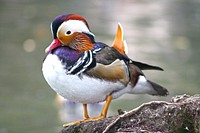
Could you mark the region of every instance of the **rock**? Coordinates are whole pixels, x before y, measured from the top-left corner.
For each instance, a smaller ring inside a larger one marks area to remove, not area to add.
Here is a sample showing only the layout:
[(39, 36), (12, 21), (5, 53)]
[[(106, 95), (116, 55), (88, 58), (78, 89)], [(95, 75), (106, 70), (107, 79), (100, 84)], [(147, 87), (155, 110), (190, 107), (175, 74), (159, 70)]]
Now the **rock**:
[(132, 132), (137, 132), (142, 133), (146, 132), (163, 133), (199, 133), (200, 131), (200, 95), (188, 96), (190, 95), (181, 95), (172, 98), (170, 102), (160, 101), (154, 101), (147, 103), (145, 103), (138, 107), (130, 111), (125, 112), (119, 109), (120, 115), (116, 116), (113, 116), (96, 121), (93, 121), (70, 126), (66, 127), (59, 132), (62, 133), (101, 133)]

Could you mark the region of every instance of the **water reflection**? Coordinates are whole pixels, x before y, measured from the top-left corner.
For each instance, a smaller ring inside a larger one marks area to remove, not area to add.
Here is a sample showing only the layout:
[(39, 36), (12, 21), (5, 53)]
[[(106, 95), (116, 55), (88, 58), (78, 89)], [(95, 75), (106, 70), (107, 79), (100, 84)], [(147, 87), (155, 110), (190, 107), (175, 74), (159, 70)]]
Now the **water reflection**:
[(128, 110), (144, 102), (152, 100), (168, 100), (171, 96), (184, 93), (189, 94), (200, 93), (199, 87), (200, 83), (198, 79), (200, 51), (199, 43), (200, 27), (200, 2), (195, 0), (164, 0), (160, 1), (134, 0), (114, 1), (116, 0), (104, 1), (97, 0), (81, 2), (77, 0), (64, 2), (50, 1), (46, 2), (37, 0), (26, 1), (22, 0), (2, 0), (0, 3), (0, 12), (1, 18), (0, 25), (0, 41), (1, 45), (0, 52), (0, 102), (0, 133), (7, 132), (57, 132), (61, 127), (57, 115), (57, 111), (53, 104), (55, 93), (49, 87), (44, 80), (41, 73), (41, 66), (44, 56), (44, 49), (52, 40), (49, 26), (54, 17), (59, 14), (68, 13), (77, 13), (82, 15), (88, 20), (91, 30), (96, 36), (96, 40), (104, 42), (111, 45), (116, 31), (118, 21), (124, 28), (125, 36), (129, 49), (129, 56), (133, 59), (142, 61), (153, 64), (162, 66), (166, 72), (159, 72), (145, 71), (145, 74), (151, 79), (160, 83), (167, 88), (169, 88), (170, 96), (165, 98), (161, 98), (144, 95), (127, 95), (114, 101), (111, 105), (115, 115), (116, 109), (121, 108), (124, 110)]

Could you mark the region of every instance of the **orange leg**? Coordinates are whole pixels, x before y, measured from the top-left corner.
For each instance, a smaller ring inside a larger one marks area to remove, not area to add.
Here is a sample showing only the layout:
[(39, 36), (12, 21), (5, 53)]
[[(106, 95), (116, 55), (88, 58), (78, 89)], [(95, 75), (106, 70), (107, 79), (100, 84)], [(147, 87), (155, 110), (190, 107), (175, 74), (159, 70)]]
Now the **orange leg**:
[(89, 117), (87, 109), (87, 104), (83, 104), (83, 117), (84, 119), (88, 119)]
[(80, 124), (80, 123), (85, 121), (89, 119), (89, 116), (87, 110), (87, 104), (83, 104), (83, 118), (85, 119), (77, 121), (68, 123), (67, 124), (63, 124), (63, 127), (66, 127), (71, 125)]
[[(106, 98), (106, 104), (104, 105), (103, 110), (101, 111), (101, 115), (97, 117), (94, 118), (94, 119), (98, 120), (102, 118), (105, 118), (107, 114), (108, 111), (108, 109), (112, 100), (112, 96), (107, 96), (107, 98)], [(98, 118), (100, 118), (98, 119)]]
[(105, 105), (104, 106), (100, 116), (95, 117), (93, 118), (89, 118), (90, 121), (97, 121), (98, 120), (106, 117), (108, 109), (112, 100), (112, 96), (107, 96)]
[(95, 118), (90, 118), (87, 111), (87, 104), (83, 104), (83, 115), (84, 119), (82, 120), (77, 121), (75, 122), (71, 122), (63, 125), (63, 127), (66, 127), (70, 125), (79, 124), (83, 122), (93, 121), (97, 121), (98, 120), (106, 117), (108, 109), (112, 99), (112, 96), (107, 96), (105, 105), (104, 106), (100, 116), (94, 117)]

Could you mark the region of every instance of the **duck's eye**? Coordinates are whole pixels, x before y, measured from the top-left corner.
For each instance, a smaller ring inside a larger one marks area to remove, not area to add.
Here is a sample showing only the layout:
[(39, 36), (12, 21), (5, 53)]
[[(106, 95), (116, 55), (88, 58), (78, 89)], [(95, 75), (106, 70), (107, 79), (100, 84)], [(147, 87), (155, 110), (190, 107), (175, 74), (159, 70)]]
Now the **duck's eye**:
[(67, 31), (66, 34), (69, 35), (71, 34), (71, 31)]

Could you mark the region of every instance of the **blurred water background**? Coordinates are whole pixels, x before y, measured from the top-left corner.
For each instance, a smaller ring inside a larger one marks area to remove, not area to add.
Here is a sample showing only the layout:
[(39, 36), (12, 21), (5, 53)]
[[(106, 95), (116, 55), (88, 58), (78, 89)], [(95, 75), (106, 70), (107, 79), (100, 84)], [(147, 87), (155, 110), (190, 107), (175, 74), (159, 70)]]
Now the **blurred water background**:
[(58, 114), (58, 106), (55, 101), (56, 93), (52, 91), (44, 80), (41, 71), (41, 66), (45, 56), (44, 49), (51, 43), (52, 39), (50, 28), (51, 21), (59, 14), (72, 13), (78, 13), (86, 18), (90, 26), (91, 30), (96, 36), (96, 40), (104, 42), (111, 45), (113, 41), (118, 22), (121, 23), (124, 29), (124, 37), (127, 42), (129, 50), (128, 55), (135, 60), (161, 66), (165, 70), (164, 72), (156, 71), (145, 71), (146, 76), (150, 79), (165, 86), (170, 91), (170, 95), (166, 97), (154, 97), (146, 95), (125, 95), (111, 103), (111, 108), (109, 111), (109, 115), (117, 114), (117, 109), (129, 110), (145, 102), (156, 100), (168, 100), (173, 96), (181, 94), (188, 94), (192, 95), (200, 93), (200, 82), (199, 78), (200, 66), (200, 0), (125, 0), (121, 1), (117, 0), (89, 0), (81, 1), (77, 0), (59, 1), (51, 0), (47, 1), (35, 0), (1, 0), (0, 3), (0, 93), (0, 133), (53, 133), (58, 132), (63, 126)]

